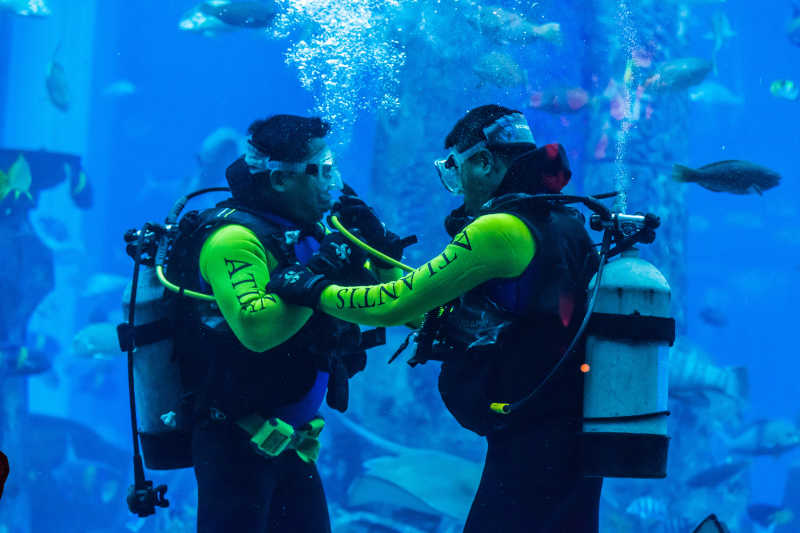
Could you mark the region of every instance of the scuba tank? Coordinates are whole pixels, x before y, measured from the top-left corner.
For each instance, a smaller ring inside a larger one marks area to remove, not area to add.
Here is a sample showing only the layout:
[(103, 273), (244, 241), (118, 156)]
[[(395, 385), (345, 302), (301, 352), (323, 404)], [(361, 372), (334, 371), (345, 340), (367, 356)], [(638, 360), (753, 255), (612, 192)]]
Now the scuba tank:
[(182, 295), (214, 302), (213, 296), (183, 289), (169, 282), (163, 273), (168, 253), (179, 232), (178, 217), (189, 199), (210, 192), (228, 192), (228, 188), (208, 188), (193, 193), (178, 199), (163, 224), (146, 223), (141, 229), (126, 231), (127, 252), (134, 260), (133, 278), (125, 293), (123, 308), (127, 316), (127, 322), (120, 324), (117, 329), (121, 351), (128, 352), (128, 378), (133, 448), (134, 484), (129, 487), (127, 501), (130, 511), (142, 517), (154, 514), (156, 507), (167, 507), (170, 503), (165, 497), (167, 485), (153, 486), (153, 482), (145, 479), (142, 452), (148, 469), (174, 469), (191, 467), (191, 414), (184, 400), (180, 369), (174, 350), (173, 302), (166, 290)]
[[(619, 258), (608, 263), (601, 281), (593, 313), (587, 332), (584, 383), (582, 443), (584, 475), (591, 477), (666, 478), (668, 439), (667, 435), (668, 359), (666, 347), (674, 342), (674, 322), (669, 318), (670, 304), (670, 287), (663, 275), (655, 266), (639, 257), (638, 250), (633, 248), (622, 252)], [(598, 283), (597, 275), (590, 284), (590, 290)]]
[(162, 470), (192, 467), (191, 452), (191, 410), (186, 408), (182, 399), (183, 390), (178, 359), (174, 353), (175, 342), (173, 337), (172, 306), (165, 293), (165, 289), (159, 280), (154, 267), (142, 265), (136, 289), (129, 283), (124, 296), (123, 307), (126, 317), (130, 311), (132, 291), (136, 291), (134, 308), (137, 322), (134, 328), (135, 346), (133, 361), (135, 403), (138, 409), (138, 430), (145, 464), (148, 469)]
[[(590, 295), (585, 316), (569, 346), (544, 379), (523, 398), (513, 403), (491, 402), (489, 410), (507, 416), (532, 401), (563, 364), (586, 332), (586, 359), (580, 369), (584, 375), (583, 426), (580, 434), (584, 477), (666, 478), (667, 455), (669, 439), (667, 435), (668, 359), (663, 346), (672, 345), (675, 339), (675, 320), (669, 316), (670, 288), (665, 278), (653, 265), (639, 257), (633, 245), (653, 243), (660, 220), (656, 215), (614, 213), (597, 200), (617, 195), (616, 193), (585, 197), (555, 194), (532, 195), (531, 200), (564, 204), (582, 203), (594, 212), (590, 219), (592, 229), (603, 232), (598, 270), (588, 287)], [(609, 262), (617, 254), (620, 258)]]

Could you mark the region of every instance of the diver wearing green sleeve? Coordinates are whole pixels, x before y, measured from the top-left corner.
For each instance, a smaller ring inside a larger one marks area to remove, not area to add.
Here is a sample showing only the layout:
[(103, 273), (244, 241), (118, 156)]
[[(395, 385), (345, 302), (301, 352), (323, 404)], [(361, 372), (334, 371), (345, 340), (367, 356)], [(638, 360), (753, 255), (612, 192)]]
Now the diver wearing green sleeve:
[[(520, 112), (492, 104), (473, 109), (458, 121), (444, 142), (449, 156), (434, 163), (447, 190), (464, 196), (464, 205), (450, 214), (444, 225), (453, 239), (443, 252), (396, 282), (346, 288), (325, 279), (309, 283), (309, 273), (293, 267), (275, 273), (268, 289), (289, 301), (319, 309), (337, 318), (368, 324), (398, 324), (426, 311), (425, 323), (414, 339), (417, 346), (413, 362), (442, 361), (438, 388), (446, 406), (462, 426), (488, 438), (488, 449), (483, 474), (464, 529), (466, 533), (501, 531), (505, 533), (597, 533), (601, 478), (583, 478), (578, 437), (582, 415), (583, 381), (580, 369), (585, 349), (582, 342), (555, 367), (577, 331), (587, 306), (586, 288), (600, 261), (579, 213), (564, 206), (531, 198), (533, 194), (558, 194), (572, 176), (563, 147), (552, 144), (537, 149), (527, 122)], [(508, 415), (499, 414), (488, 408), (493, 402), (514, 403), (538, 388), (535, 400)]]
[(269, 280), (269, 272), (277, 267), (277, 261), (264, 247), (252, 231), (240, 225), (227, 225), (215, 231), (203, 244), (199, 260), (201, 276), (210, 286), (223, 316), (237, 338), (245, 347), (254, 352), (263, 352), (283, 343), (297, 333), (313, 314), (310, 309), (286, 304), (277, 297), (266, 293), (265, 287)]
[(447, 303), (490, 279), (499, 278), (511, 278), (521, 275), (533, 258), (536, 246), (529, 230), (521, 220), (511, 214), (497, 213), (479, 217), (457, 234), (441, 253), (412, 272), (395, 281), (382, 284), (363, 287), (342, 287), (332, 284), (322, 292), (319, 308), (334, 317), (359, 324), (389, 326), (407, 323), (431, 309)]
[[(343, 284), (375, 283), (380, 280), (365, 268), (366, 256), (337, 232), (326, 232), (320, 220), (332, 205), (331, 190), (343, 186), (324, 138), (331, 127), (320, 119), (277, 114), (251, 124), (248, 151), (228, 167), (226, 174), (233, 197), (208, 210), (184, 214), (167, 266), (167, 277), (189, 291), (213, 293), (214, 302), (176, 296), (175, 344), (185, 389), (192, 393), (195, 421), (192, 427), (192, 459), (198, 484), (198, 533), (257, 532), (325, 533), (331, 531), (326, 499), (315, 463), (319, 453), (319, 433), (324, 425), (318, 411), (327, 394), (328, 405), (343, 412), (347, 408), (347, 380), (364, 367), (367, 346), (358, 326), (286, 302), (266, 290), (271, 271), (292, 264), (306, 265), (315, 272)], [(390, 231), (370, 236), (389, 249), (395, 241)], [(352, 223), (352, 210), (367, 208), (353, 199), (342, 216)]]

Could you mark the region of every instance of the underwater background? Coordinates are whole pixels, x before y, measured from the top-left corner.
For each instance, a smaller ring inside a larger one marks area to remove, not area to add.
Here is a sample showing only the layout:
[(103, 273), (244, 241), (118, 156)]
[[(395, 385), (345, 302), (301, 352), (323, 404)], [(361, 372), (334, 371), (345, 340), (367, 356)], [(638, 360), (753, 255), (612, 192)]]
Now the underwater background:
[[(449, 241), (441, 221), (459, 202), (440, 185), (431, 162), (442, 155), (445, 135), (467, 109), (492, 102), (524, 111), (539, 145), (558, 141), (567, 148), (574, 176), (565, 193), (625, 192), (616, 205), (628, 212), (651, 211), (662, 217), (657, 240), (642, 251), (670, 280), (679, 338), (670, 353), (670, 463), (665, 480), (606, 479), (601, 504), (601, 532), (687, 532), (712, 511), (734, 532), (800, 531), (800, 401), (798, 395), (796, 305), (800, 297), (800, 187), (796, 180), (800, 150), (800, 16), (790, 0), (541, 0), (280, 0), (251, 3), (272, 14), (266, 28), (243, 28), (215, 20), (195, 1), (0, 0), (0, 209), (0, 446), (12, 468), (0, 504), (0, 533), (57, 532), (194, 532), (196, 489), (192, 471), (148, 472), (148, 479), (169, 485), (170, 506), (143, 520), (129, 513), (124, 500), (132, 475), (126, 356), (118, 349), (115, 328), (123, 319), (120, 300), (133, 270), (122, 235), (146, 221), (162, 222), (176, 198), (196, 188), (225, 185), (224, 170), (241, 152), (248, 124), (275, 113), (323, 116), (334, 125), (332, 137), (342, 178), (373, 206), (395, 233), (419, 235), (420, 243), (406, 250), (405, 263), (420, 264)], [(369, 351), (367, 369), (351, 382), (349, 411), (341, 416), (323, 407), (328, 422), (319, 463), (335, 532), (461, 531), (480, 471), (485, 441), (460, 427), (444, 409), (436, 388), (438, 364), (385, 366), (408, 330), (391, 328), (387, 345)], [(783, 176), (778, 187), (738, 195), (673, 180), (673, 165), (700, 166), (729, 159), (752, 161)], [(450, 478), (449, 489), (430, 494), (431, 477)], [(210, 206), (214, 198), (202, 197), (191, 208)]]

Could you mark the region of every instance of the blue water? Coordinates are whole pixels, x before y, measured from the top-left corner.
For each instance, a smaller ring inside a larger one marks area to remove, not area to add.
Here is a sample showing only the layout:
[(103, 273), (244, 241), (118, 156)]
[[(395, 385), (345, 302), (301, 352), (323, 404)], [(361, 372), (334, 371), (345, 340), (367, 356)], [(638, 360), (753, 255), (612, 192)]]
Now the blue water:
[[(29, 378), (29, 410), (69, 418), (89, 426), (120, 449), (130, 449), (130, 433), (125, 360), (91, 361), (70, 359), (71, 335), (88, 324), (92, 301), (79, 296), (87, 273), (105, 272), (127, 277), (132, 269), (121, 240), (123, 232), (148, 220), (162, 220), (185, 180), (197, 172), (196, 155), (205, 136), (224, 125), (244, 133), (251, 121), (277, 113), (315, 114), (325, 95), (302, 87), (296, 64), (286, 63), (287, 46), (302, 35), (276, 40), (246, 29), (210, 37), (178, 31), (178, 21), (194, 2), (177, 0), (120, 2), (49, 0), (53, 16), (37, 20), (0, 12), (0, 148), (50, 149), (79, 154), (94, 189), (94, 207), (81, 212), (67, 202), (53, 200), (55, 208), (86, 246), (79, 255), (56, 251), (56, 310), (52, 333), (61, 343), (58, 383), (43, 376)], [(800, 185), (797, 181), (799, 145), (800, 101), (779, 100), (770, 94), (769, 85), (775, 79), (800, 79), (800, 47), (790, 45), (783, 28), (791, 12), (790, 1), (758, 2), (730, 0), (719, 5), (695, 5), (688, 33), (693, 55), (708, 57), (712, 44), (703, 38), (715, 10), (726, 13), (737, 35), (725, 42), (717, 57), (718, 75), (709, 77), (743, 98), (743, 106), (689, 105), (689, 159), (677, 162), (693, 166), (726, 159), (745, 159), (770, 167), (784, 176), (780, 186), (760, 196), (734, 196), (687, 185), (688, 336), (712, 355), (719, 366), (747, 366), (750, 381), (749, 402), (744, 419), (798, 418), (795, 310), (799, 294), (796, 279), (800, 274)], [(372, 179), (387, 161), (373, 157), (380, 99), (372, 86), (355, 91), (364, 102), (360, 109), (346, 109), (348, 126), (338, 133), (337, 160), (343, 176), (369, 200), (374, 200)], [(548, 49), (547, 59), (531, 57), (529, 67), (538, 80), (580, 80), (579, 64), (585, 54), (578, 43), (585, 20), (575, 19), (582, 1), (538, 2), (537, 22), (560, 21), (568, 42), (561, 50)], [(588, 121), (584, 115), (569, 115), (567, 124), (555, 116), (524, 108), (538, 141), (564, 143), (573, 157), (576, 190), (582, 190), (581, 162), (586, 158), (584, 140)], [(798, 460), (797, 451), (781, 457), (756, 457), (750, 470), (750, 502), (781, 503), (788, 469)], [(74, 104), (65, 116), (48, 103), (43, 78), (59, 44), (56, 56), (68, 71)], [(333, 456), (343, 464), (336, 475), (336, 489), (343, 489), (364, 451), (353, 451), (352, 456)], [(174, 493), (174, 506), (195, 505), (192, 480), (183, 479)], [(700, 310), (710, 305), (724, 312), (728, 325), (716, 328), (699, 319)], [(106, 96), (103, 90), (118, 80), (129, 80), (137, 87), (134, 95)], [(142, 524), (128, 516), (118, 492), (118, 522), (156, 532), (154, 519)], [(525, 97), (498, 95), (497, 103), (519, 108)], [(525, 11), (531, 3), (508, 1), (505, 6)], [(431, 227), (439, 228), (442, 213), (429, 213)], [(9, 507), (0, 501), (0, 533)], [(434, 2), (420, 0), (406, 9), (422, 9)], [(481, 457), (477, 443), (463, 455)], [(445, 131), (429, 141), (440, 149)], [(343, 13), (355, 4), (341, 0)], [(114, 312), (113, 298), (102, 310)], [(340, 506), (343, 499), (329, 495), (330, 501)], [(298, 0), (285, 0), (285, 5), (304, 4)], [(401, 329), (389, 335), (399, 342)], [(463, 24), (452, 31), (469, 31)], [(225, 185), (222, 174), (214, 184)], [(84, 502), (88, 511), (97, 503)]]

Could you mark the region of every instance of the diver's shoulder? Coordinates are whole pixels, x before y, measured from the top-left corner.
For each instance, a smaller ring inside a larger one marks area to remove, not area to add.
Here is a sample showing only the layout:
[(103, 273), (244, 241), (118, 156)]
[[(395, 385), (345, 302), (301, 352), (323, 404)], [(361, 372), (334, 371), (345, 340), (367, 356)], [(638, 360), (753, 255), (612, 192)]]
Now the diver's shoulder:
[(519, 217), (513, 214), (504, 212), (497, 212), (480, 216), (465, 228), (476, 237), (483, 237), (487, 239), (507, 242), (509, 241), (523, 243), (534, 242), (533, 234), (527, 224)]
[(221, 225), (215, 228), (206, 236), (203, 247), (205, 248), (212, 247), (245, 247), (251, 245), (256, 245), (263, 248), (264, 246), (253, 231), (247, 227), (240, 224), (233, 223)]

